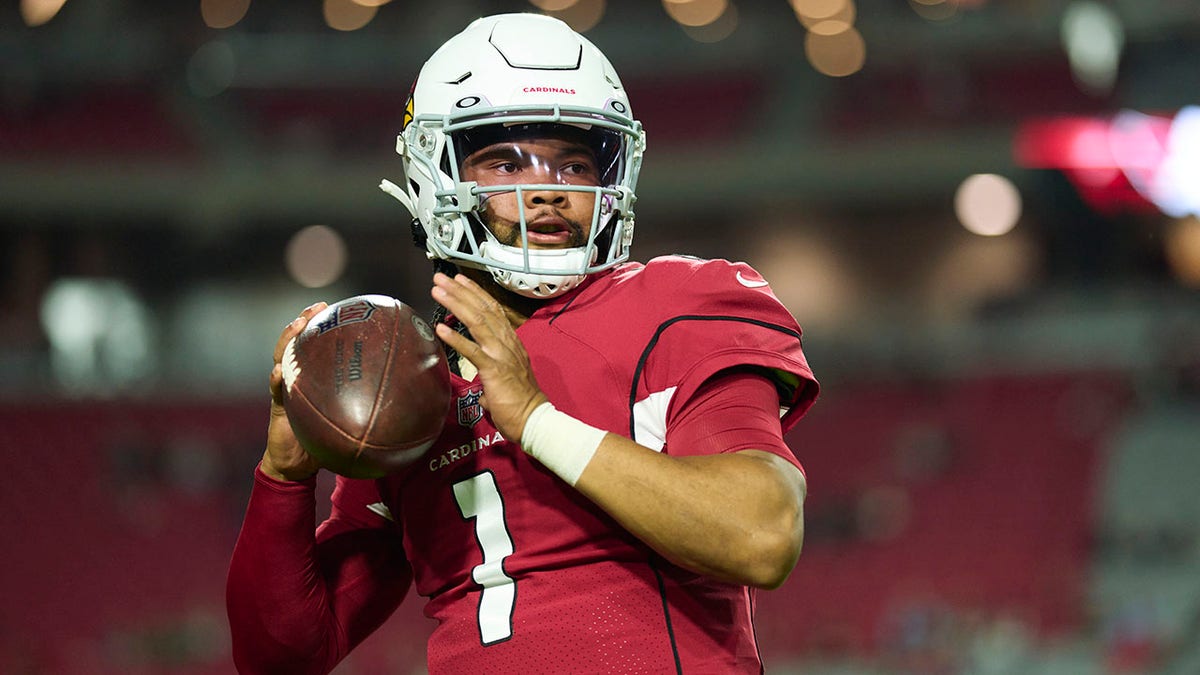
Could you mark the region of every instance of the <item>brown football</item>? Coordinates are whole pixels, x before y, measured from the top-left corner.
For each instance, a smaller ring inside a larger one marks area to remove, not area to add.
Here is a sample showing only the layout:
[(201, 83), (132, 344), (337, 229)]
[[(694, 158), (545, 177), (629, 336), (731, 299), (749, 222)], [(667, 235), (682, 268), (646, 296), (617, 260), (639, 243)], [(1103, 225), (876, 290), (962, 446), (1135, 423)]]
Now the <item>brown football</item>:
[(302, 332), (287, 344), (282, 362), (284, 382), (284, 406), (294, 432), (301, 445), (327, 469), (351, 478), (378, 478), (405, 468), (425, 453), (442, 430), (450, 399), (449, 373), (444, 353), (431, 327), (400, 300), (382, 295), (361, 295), (338, 301), (313, 317)]

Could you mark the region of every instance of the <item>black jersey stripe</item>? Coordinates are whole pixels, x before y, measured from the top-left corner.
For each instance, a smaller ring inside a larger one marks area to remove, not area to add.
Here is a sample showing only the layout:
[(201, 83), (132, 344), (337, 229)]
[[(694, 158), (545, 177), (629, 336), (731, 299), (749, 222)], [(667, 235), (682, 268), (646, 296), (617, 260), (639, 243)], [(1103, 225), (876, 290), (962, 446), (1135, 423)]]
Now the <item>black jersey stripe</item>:
[(660, 594), (665, 622), (665, 623), (675, 665), (675, 669), (676, 675), (682, 675), (683, 671), (677, 642), (674, 633), (669, 605), (667, 600), (666, 585), (665, 580), (653, 557), (647, 561), (656, 578)]
[(730, 321), (746, 323), (781, 332), (801, 340), (801, 334), (797, 331), (782, 325), (746, 317), (723, 315), (680, 315), (667, 320), (660, 324), (642, 352), (638, 360), (631, 383), (629, 398), (629, 438), (635, 439), (634, 407), (637, 401), (637, 392), (642, 373), (651, 353), (665, 330), (675, 324), (682, 321)]

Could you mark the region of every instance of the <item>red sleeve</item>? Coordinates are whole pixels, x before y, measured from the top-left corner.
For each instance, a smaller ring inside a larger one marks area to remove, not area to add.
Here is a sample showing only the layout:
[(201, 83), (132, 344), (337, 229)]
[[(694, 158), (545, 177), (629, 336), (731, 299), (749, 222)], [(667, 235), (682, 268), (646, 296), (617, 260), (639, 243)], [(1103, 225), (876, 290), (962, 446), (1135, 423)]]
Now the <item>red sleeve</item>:
[(318, 536), (314, 528), (315, 500), (315, 479), (295, 482), (278, 482), (256, 469), (254, 485), (228, 573), (226, 599), (231, 630), (234, 661), (240, 673), (328, 673), (356, 645), (386, 620), (404, 597), (411, 582), (411, 571), (395, 532), (382, 527), (363, 527), (365, 520), (346, 519), (335, 510)]
[(665, 448), (672, 456), (726, 453), (749, 449), (763, 450), (779, 456), (803, 471), (802, 466), (784, 440), (779, 414), (779, 397), (775, 383), (763, 374), (746, 370), (731, 370), (719, 374), (707, 380), (668, 423)]
[(671, 313), (658, 328), (653, 342), (644, 355), (636, 401), (674, 387), (673, 401), (684, 402), (691, 401), (697, 390), (715, 375), (733, 368), (752, 366), (770, 376), (778, 386), (778, 398), (774, 409), (785, 431), (791, 428), (813, 404), (819, 392), (819, 386), (803, 352), (800, 327), (795, 319), (773, 294), (766, 281), (747, 264), (720, 260), (705, 261), (672, 259), (656, 266), (656, 272), (673, 290), (669, 295)]

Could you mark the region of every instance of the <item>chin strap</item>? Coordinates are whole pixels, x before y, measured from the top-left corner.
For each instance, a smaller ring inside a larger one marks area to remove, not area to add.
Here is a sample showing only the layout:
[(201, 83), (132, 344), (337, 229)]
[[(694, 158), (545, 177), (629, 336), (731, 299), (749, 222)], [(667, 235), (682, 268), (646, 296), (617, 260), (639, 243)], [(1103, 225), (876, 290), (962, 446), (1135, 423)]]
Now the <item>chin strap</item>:
[(564, 293), (578, 285), (583, 279), (584, 275), (568, 276), (544, 275), (533, 275), (488, 266), (488, 270), (499, 285), (521, 296), (541, 300), (553, 298)]
[(394, 198), (398, 201), (415, 217), (417, 217), (417, 210), (415, 205), (412, 200), (404, 189), (387, 179), (383, 179), (379, 186), (380, 189)]
[[(536, 299), (546, 299), (555, 297), (577, 286), (586, 276), (586, 248), (543, 250), (533, 249), (527, 250), (529, 265), (534, 268), (552, 269), (556, 266), (564, 271), (578, 269), (579, 273), (551, 274), (517, 271), (491, 265), (485, 266), (499, 285), (519, 295)], [(512, 267), (524, 267), (526, 259), (526, 251), (521, 248), (501, 244), (488, 233), (487, 239), (480, 247), (481, 256)], [(589, 263), (594, 261), (597, 253), (593, 248)]]

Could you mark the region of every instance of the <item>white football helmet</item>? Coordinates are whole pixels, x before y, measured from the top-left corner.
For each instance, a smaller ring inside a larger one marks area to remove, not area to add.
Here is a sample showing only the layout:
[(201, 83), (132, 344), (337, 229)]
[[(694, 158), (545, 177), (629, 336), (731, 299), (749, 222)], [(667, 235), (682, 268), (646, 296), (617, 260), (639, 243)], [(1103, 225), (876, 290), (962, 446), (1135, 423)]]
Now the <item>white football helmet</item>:
[[(645, 143), (642, 127), (632, 116), (627, 96), (609, 60), (589, 41), (555, 18), (533, 14), (505, 14), (478, 19), (439, 48), (421, 69), (408, 103), (403, 128), (396, 142), (406, 177), (405, 189), (385, 179), (380, 187), (401, 202), (420, 223), (428, 256), (490, 271), (499, 284), (526, 297), (545, 298), (557, 296), (578, 284), (586, 275), (628, 260), (634, 225), (635, 188)], [(566, 131), (583, 140), (595, 153), (601, 176), (601, 186), (530, 184), (483, 187), (460, 177), (461, 162), (473, 151), (508, 138), (538, 136), (552, 130)], [(518, 200), (530, 189), (594, 192), (595, 206), (586, 243), (581, 248), (539, 249), (529, 247), (524, 211), (520, 215), (521, 235), (515, 246), (500, 243), (483, 223), (481, 204), (499, 192), (515, 192)]]

